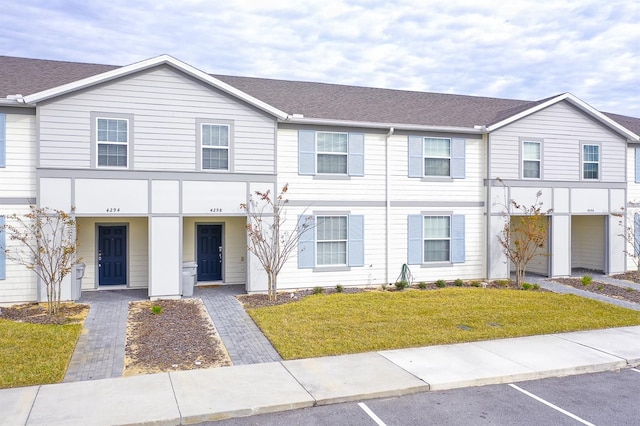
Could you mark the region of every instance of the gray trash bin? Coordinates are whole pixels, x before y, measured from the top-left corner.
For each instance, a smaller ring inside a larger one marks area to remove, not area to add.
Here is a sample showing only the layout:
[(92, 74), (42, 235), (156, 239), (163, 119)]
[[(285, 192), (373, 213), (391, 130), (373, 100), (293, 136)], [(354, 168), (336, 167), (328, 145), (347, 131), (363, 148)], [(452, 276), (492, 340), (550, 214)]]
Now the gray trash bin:
[(85, 272), (86, 264), (82, 263), (75, 264), (75, 277), (76, 279), (74, 285), (72, 285), (71, 298), (73, 300), (79, 300), (81, 296), (81, 291), (82, 279)]
[(196, 282), (197, 266), (197, 262), (183, 262), (182, 271), (182, 278), (181, 282), (182, 292), (182, 296), (187, 297), (193, 296), (193, 290)]

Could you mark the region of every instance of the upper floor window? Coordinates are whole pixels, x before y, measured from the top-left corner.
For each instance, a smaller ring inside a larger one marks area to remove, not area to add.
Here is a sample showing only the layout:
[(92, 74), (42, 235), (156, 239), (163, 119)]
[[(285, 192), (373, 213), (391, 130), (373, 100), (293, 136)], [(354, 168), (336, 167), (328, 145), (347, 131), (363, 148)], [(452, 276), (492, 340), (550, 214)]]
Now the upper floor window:
[(582, 167), (583, 179), (588, 180), (597, 180), (600, 178), (599, 173), (600, 158), (599, 151), (599, 145), (584, 144), (582, 150), (583, 148), (582, 159)]
[(425, 167), (424, 176), (443, 176), (450, 177), (451, 145), (451, 140), (443, 138), (430, 138), (426, 137), (424, 141)]
[(128, 163), (129, 127), (127, 119), (97, 118), (97, 165), (100, 167), (127, 167)]
[(461, 138), (446, 138), (413, 136), (409, 136), (408, 141), (408, 152), (409, 156), (408, 169), (408, 177), (433, 178), (465, 178), (466, 158), (466, 140)]
[(331, 132), (308, 130), (299, 130), (298, 174), (303, 175), (325, 175), (364, 176), (364, 133)]
[(534, 141), (523, 141), (523, 156), (522, 154), (523, 161), (523, 170), (522, 174), (523, 178), (539, 179), (541, 176), (541, 143)]
[(229, 170), (229, 144), (230, 126), (218, 124), (202, 124), (201, 134), (202, 154), (202, 170)]
[(317, 173), (336, 174), (347, 174), (348, 158), (348, 133), (322, 132), (317, 132)]

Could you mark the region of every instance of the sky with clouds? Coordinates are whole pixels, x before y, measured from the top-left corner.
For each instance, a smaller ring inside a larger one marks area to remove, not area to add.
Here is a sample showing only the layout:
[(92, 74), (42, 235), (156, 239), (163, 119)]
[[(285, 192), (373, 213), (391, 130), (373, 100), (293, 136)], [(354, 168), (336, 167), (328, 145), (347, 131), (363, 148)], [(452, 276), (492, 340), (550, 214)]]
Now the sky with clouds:
[(569, 91), (599, 110), (640, 117), (640, 2), (629, 0), (344, 0), (227, 0), (104, 0), (4, 0), (0, 17), (0, 55), (124, 65), (166, 53), (209, 73), (308, 81), (531, 100), (537, 100)]

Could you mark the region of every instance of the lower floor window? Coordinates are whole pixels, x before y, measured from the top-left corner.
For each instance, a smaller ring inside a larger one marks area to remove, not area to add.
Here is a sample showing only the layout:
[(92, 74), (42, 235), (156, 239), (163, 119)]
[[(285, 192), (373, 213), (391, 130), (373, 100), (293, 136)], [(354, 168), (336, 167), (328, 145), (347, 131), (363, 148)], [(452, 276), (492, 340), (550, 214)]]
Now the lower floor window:
[(317, 238), (317, 254), (316, 265), (347, 265), (347, 242), (348, 238), (347, 231), (347, 216), (316, 216), (317, 226), (316, 232)]
[(98, 146), (98, 166), (105, 167), (127, 167), (127, 145), (121, 144), (99, 143)]
[(450, 216), (425, 216), (423, 228), (424, 232), (424, 262), (429, 262), (450, 261)]

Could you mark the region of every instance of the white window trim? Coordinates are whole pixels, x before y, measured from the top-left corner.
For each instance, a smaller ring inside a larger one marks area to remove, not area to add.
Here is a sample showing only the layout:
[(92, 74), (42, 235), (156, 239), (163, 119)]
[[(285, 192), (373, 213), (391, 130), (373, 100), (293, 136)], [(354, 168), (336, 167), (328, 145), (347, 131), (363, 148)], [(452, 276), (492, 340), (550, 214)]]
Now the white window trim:
[[(318, 268), (347, 267), (348, 266), (349, 258), (349, 244), (348, 240), (349, 234), (349, 214), (321, 214), (314, 216), (314, 221), (316, 225), (314, 230), (315, 234), (315, 248), (316, 252), (315, 267)], [(318, 229), (319, 218), (325, 218), (327, 217), (344, 217), (346, 220), (346, 238), (342, 240), (319, 240), (317, 231)], [(318, 250), (319, 243), (326, 243), (328, 242), (336, 242), (345, 243), (345, 263), (318, 264), (318, 262), (319, 248)]]
[[(452, 149), (452, 138), (436, 137), (423, 137), (423, 177), (431, 179), (446, 179), (451, 177), (452, 157), (451, 153)], [(428, 156), (426, 151), (426, 143), (427, 139), (437, 139), (444, 140), (448, 141), (449, 145), (449, 156)], [(449, 159), (449, 175), (428, 175), (426, 172), (426, 159)]]
[[(451, 214), (422, 214), (423, 225), (422, 246), (422, 264), (432, 264), (451, 263), (452, 254), (451, 251), (452, 247), (451, 226)], [(426, 230), (424, 223), (426, 218), (436, 218), (438, 217), (444, 217), (448, 218), (448, 222), (449, 236), (446, 238), (426, 238), (425, 234)], [(428, 261), (425, 257), (425, 247), (427, 241), (449, 241), (449, 246), (448, 259), (444, 260), (438, 260)]]
[[(316, 153), (316, 175), (329, 176), (333, 175), (336, 176), (348, 176), (349, 170), (349, 132), (320, 131), (316, 131), (315, 137), (316, 137), (315, 143)], [(325, 151), (321, 151), (318, 147), (318, 136), (321, 134), (337, 134), (346, 135), (347, 144), (347, 148), (345, 152)], [(318, 170), (318, 156), (322, 154), (323, 155), (327, 155), (344, 156), (346, 159), (346, 169), (344, 173), (338, 173), (322, 172)]]
[[(521, 153), (522, 151), (521, 159), (522, 157), (521, 163), (522, 171), (521, 175), (522, 179), (529, 180), (542, 180), (542, 142), (538, 140), (522, 139), (521, 144)], [(524, 147), (526, 143), (533, 143), (538, 144), (540, 148), (539, 153), (539, 157), (537, 160), (533, 159), (529, 159), (525, 158), (525, 151)], [(539, 165), (538, 172), (539, 170), (539, 177), (525, 177), (524, 174), (525, 166), (524, 168), (525, 161), (533, 162), (537, 161)]]
[[(210, 122), (200, 122), (200, 129), (199, 138), (200, 152), (199, 167), (202, 171), (211, 172), (227, 172), (231, 170), (231, 151), (230, 149), (232, 133), (231, 132), (231, 125), (226, 123)], [(228, 137), (227, 146), (209, 146), (203, 144), (204, 126), (214, 126), (227, 127), (227, 135)], [(202, 163), (203, 161), (203, 157), (204, 149), (227, 150), (227, 169), (220, 169), (204, 168)]]
[[(586, 181), (600, 181), (602, 173), (601, 161), (602, 157), (602, 152), (600, 144), (596, 143), (581, 143), (581, 149), (580, 154), (581, 158), (580, 179)], [(598, 148), (598, 161), (586, 161), (584, 157), (584, 149), (588, 146), (594, 146)], [(585, 164), (598, 164), (598, 178), (585, 178), (584, 175), (585, 170), (584, 168)]]
[[(95, 160), (96, 168), (105, 169), (117, 169), (115, 170), (129, 169), (131, 164), (130, 148), (131, 130), (131, 122), (129, 118), (117, 117), (106, 115), (100, 115), (95, 117), (95, 139), (96, 143)], [(124, 144), (123, 142), (103, 141), (99, 140), (99, 129), (98, 120), (106, 120), (127, 121), (127, 140)], [(99, 165), (99, 146), (102, 145), (111, 145), (126, 146), (126, 152), (127, 166), (103, 166)]]

